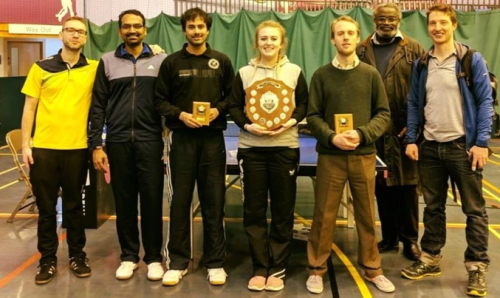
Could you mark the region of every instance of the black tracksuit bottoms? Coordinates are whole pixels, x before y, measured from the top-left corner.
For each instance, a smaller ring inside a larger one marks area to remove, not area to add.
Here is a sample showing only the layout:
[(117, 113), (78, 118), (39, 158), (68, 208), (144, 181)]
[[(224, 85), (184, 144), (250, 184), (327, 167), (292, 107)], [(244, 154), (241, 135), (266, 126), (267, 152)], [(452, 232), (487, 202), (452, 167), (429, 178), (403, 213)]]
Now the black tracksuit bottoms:
[(37, 235), (38, 239), (38, 249), (41, 254), (40, 264), (52, 261), (57, 262), (56, 254), (59, 242), (57, 232), (57, 212), (56, 208), (59, 190), (62, 187), (62, 214), (67, 230), (67, 241), (69, 253), (69, 257), (82, 258), (87, 257), (83, 251), (86, 241), (83, 219), (82, 191), (85, 183), (88, 166), (88, 149), (66, 150), (59, 150), (32, 148), (34, 162), (31, 166), (30, 173), (30, 179), (39, 211)]
[(121, 260), (138, 263), (140, 247), (138, 223), (138, 194), (140, 198), (141, 230), (142, 242), (145, 253), (143, 259), (145, 263), (162, 262), (161, 250), (163, 242), (163, 223), (162, 218), (164, 175), (162, 158), (164, 145), (163, 141), (132, 142), (114, 143), (108, 142), (106, 146), (110, 167), (111, 181), (115, 202), (117, 220), (116, 225), (121, 251)]
[(173, 195), (170, 207), (170, 213), (169, 232), (165, 252), (167, 259), (167, 268), (174, 270), (183, 270), (187, 268), (190, 261), (191, 248), (190, 243), (190, 216), (194, 187), (196, 181), (203, 222), (203, 255), (204, 265), (208, 268), (223, 268), (226, 258), (226, 243), (224, 225), (225, 187), (226, 154), (223, 134), (222, 130), (206, 130), (194, 132), (176, 131), (171, 133), (171, 149), (169, 158), (171, 171)]
[[(285, 272), (291, 253), (291, 245), (293, 233), (294, 213), (297, 183), (297, 174), (300, 157), (300, 148), (276, 148), (272, 151), (256, 148), (239, 148), (237, 156), (239, 164), (243, 196), (244, 216), (243, 215), (244, 228), (248, 238), (253, 264), (254, 275), (266, 277), (270, 276), (285, 279)], [(270, 199), (271, 222), (268, 228), (267, 218), (268, 198)]]

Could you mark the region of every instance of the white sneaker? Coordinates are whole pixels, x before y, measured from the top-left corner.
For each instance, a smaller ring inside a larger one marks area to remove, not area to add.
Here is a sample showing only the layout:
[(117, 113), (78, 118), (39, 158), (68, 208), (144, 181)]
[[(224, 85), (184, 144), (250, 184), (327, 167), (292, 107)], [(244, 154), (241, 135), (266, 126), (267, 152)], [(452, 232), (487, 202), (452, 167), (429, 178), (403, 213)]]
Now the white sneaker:
[(168, 270), (163, 276), (162, 284), (166, 286), (174, 286), (178, 284), (183, 277), (187, 272), (187, 269), (183, 270)]
[(162, 266), (160, 262), (154, 262), (147, 265), (148, 270), (147, 277), (147, 278), (152, 281), (156, 281), (161, 280), (164, 274), (164, 271)]
[(323, 292), (323, 280), (321, 276), (317, 275), (310, 275), (306, 283), (307, 290), (312, 293), (319, 294)]
[(226, 282), (226, 277), (228, 276), (224, 269), (222, 268), (214, 268), (206, 270), (208, 271), (207, 279), (208, 279), (210, 284), (213, 285), (224, 285)]
[(138, 267), (137, 263), (136, 263), (129, 261), (123, 261), (119, 267), (116, 272), (116, 278), (120, 280), (125, 280), (131, 278), (134, 272), (137, 268)]
[(379, 290), (383, 292), (390, 293), (395, 291), (395, 287), (391, 281), (387, 279), (384, 275), (379, 275), (375, 277), (371, 278), (370, 278), (365, 275), (365, 279), (373, 283)]

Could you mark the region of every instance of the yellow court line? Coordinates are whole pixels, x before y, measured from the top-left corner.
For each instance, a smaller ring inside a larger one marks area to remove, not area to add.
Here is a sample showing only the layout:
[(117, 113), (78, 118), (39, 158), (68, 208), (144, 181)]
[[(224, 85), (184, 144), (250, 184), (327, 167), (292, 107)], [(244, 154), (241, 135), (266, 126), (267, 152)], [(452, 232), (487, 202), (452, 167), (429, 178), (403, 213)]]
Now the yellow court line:
[(500, 194), (500, 189), (486, 180), (486, 179), (483, 178), (482, 183), (483, 181), (483, 184), (492, 189), (498, 193)]
[(500, 202), (500, 198), (494, 194), (486, 188), (483, 187), (483, 192), (486, 192), (487, 193), (495, 199), (495, 200)]
[(17, 167), (12, 167), (14, 168), (11, 168), (2, 172), (0, 172), (0, 175), (7, 173), (13, 170), (17, 169)]
[[(38, 217), (38, 213), (31, 213), (27, 214), (23, 213), (18, 213), (15, 218), (34, 218)], [(465, 228), (467, 224), (463, 223), (447, 223), (446, 226), (448, 228)], [(243, 222), (243, 218), (234, 218), (226, 217), (223, 219), (227, 222)], [(347, 220), (337, 220), (336, 225), (339, 226), (347, 226)], [(304, 223), (310, 224), (310, 220), (303, 219), (301, 220), (297, 217), (296, 221)], [(500, 229), (500, 224), (489, 224), (490, 227), (494, 229)], [(11, 213), (0, 213), (0, 218), (10, 217)], [(194, 218), (195, 222), (201, 222), (203, 217), (198, 216)], [(112, 220), (116, 220), (116, 215), (112, 215), (107, 219)], [(164, 216), (162, 221), (169, 221), (169, 216)], [(376, 225), (380, 227), (380, 222), (376, 220)], [(419, 226), (423, 228), (423, 223), (419, 221)]]
[(498, 158), (500, 158), (500, 155), (498, 154), (494, 154), (492, 155)]
[(500, 167), (500, 162), (493, 161), (492, 159), (488, 159), (488, 163), (493, 163), (491, 164), (499, 165)]
[[(372, 298), (371, 292), (370, 292), (363, 279), (357, 270), (353, 265), (345, 254), (332, 242), (332, 249), (337, 255), (341, 260), (348, 270), (356, 283), (361, 294), (365, 298)], [(311, 225), (311, 221), (305, 219), (295, 212), (294, 215), (295, 217), (304, 224)]]
[(372, 298), (371, 292), (370, 291), (366, 285), (366, 284), (362, 279), (357, 270), (344, 253), (333, 243), (332, 244), (332, 249), (342, 261), (355, 280), (356, 284), (357, 284), (361, 294), (363, 298)]
[(10, 183), (4, 185), (0, 187), (0, 190), (6, 188), (19, 182), (19, 180), (15, 180), (17, 181), (14, 181)]
[(500, 233), (498, 233), (490, 224), (488, 228), (489, 230), (489, 231), (499, 239), (500, 239)]

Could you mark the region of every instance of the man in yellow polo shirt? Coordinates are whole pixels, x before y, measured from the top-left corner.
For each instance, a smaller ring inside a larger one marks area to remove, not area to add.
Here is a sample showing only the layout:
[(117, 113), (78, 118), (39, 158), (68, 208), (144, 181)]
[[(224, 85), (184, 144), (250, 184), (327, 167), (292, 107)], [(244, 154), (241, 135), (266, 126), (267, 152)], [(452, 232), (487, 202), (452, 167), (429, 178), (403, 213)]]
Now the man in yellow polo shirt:
[(57, 214), (56, 207), (59, 188), (62, 188), (63, 196), (62, 204), (64, 221), (67, 226), (67, 239), (70, 261), (70, 268), (77, 277), (87, 277), (92, 274), (84, 250), (86, 239), (83, 222), (82, 193), (86, 178), (88, 156), (87, 141), (88, 112), (90, 107), (92, 90), (98, 61), (89, 60), (80, 52), (87, 39), (87, 29), (85, 20), (75, 16), (65, 21), (59, 36), (63, 44), (59, 53), (44, 60), (37, 62), (32, 66), (22, 91), (26, 96), (22, 120), (22, 133), (23, 161), (30, 170), (30, 178), (39, 211), (38, 226), (38, 249), (41, 254), (39, 270), (35, 278), (36, 284), (45, 284), (51, 281), (57, 270), (57, 257), (58, 239), (56, 218)]

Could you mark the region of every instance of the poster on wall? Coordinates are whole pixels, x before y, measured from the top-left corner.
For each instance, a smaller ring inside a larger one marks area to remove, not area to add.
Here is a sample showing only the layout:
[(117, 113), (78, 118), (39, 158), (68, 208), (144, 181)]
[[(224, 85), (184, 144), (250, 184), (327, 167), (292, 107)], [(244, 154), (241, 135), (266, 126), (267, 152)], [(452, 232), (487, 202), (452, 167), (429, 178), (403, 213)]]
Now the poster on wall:
[(41, 1), (25, 0), (2, 0), (2, 9), (0, 9), (0, 23), (21, 24), (55, 25), (59, 25), (68, 18), (77, 14), (75, 2), (77, 0), (45, 0)]

